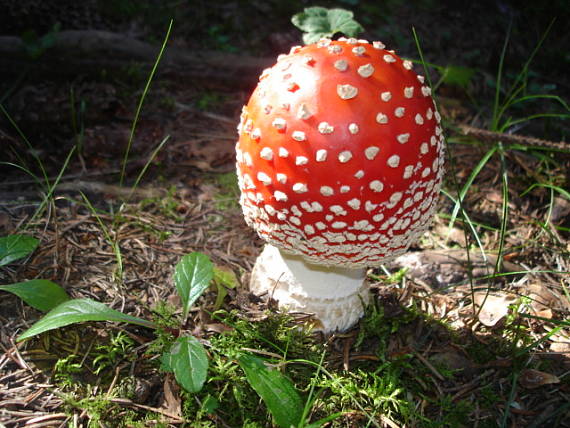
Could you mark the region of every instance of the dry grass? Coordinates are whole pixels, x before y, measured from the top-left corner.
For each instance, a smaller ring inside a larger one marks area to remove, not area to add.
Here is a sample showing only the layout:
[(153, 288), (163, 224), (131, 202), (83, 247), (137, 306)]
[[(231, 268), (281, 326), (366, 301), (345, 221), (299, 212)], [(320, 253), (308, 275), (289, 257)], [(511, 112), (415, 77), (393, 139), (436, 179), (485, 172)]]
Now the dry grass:
[[(389, 267), (392, 273), (403, 267), (410, 269), (403, 279), (395, 280), (382, 271), (371, 272), (372, 286), (387, 320), (398, 320), (411, 309), (415, 317), (390, 334), (386, 347), (388, 357), (395, 359), (409, 353), (428, 375), (417, 378), (417, 390), (409, 393), (420, 414), (434, 419), (446, 411), (432, 404), (450, 395), (452, 404), (467, 401), (472, 405), (468, 415), (471, 426), (543, 426), (540, 421), (559, 421), (559, 426), (568, 426), (570, 383), (569, 275), (568, 202), (543, 187), (521, 196), (529, 185), (546, 177), (560, 177), (561, 185), (566, 182), (570, 163), (567, 152), (559, 155), (558, 163), (546, 168), (543, 160), (524, 151), (507, 151), (510, 197), (503, 271), (517, 273), (493, 277), (502, 205), (498, 160), (492, 159), (477, 179), (463, 204), (477, 228), (488, 262), (482, 256), (467, 228), (459, 221), (448, 230), (449, 203), (442, 195), (441, 212), (431, 231), (414, 250), (423, 258), (420, 268), (403, 260)], [(2, 234), (12, 233), (22, 226), (42, 241), (38, 250), (26, 262), (0, 270), (3, 284), (35, 278), (48, 278), (62, 285), (73, 298), (89, 297), (136, 316), (149, 318), (161, 302), (177, 303), (171, 278), (174, 265), (182, 255), (196, 250), (208, 254), (217, 265), (234, 270), (243, 287), (229, 294), (224, 307), (238, 308), (243, 317), (256, 321), (264, 318), (267, 305), (249, 296), (244, 286), (261, 244), (244, 223), (226, 173), (233, 171), (233, 124), (244, 95), (240, 93), (216, 106), (216, 115), (185, 108), (185, 102), (198, 94), (180, 92), (168, 117), (144, 117), (132, 164), (133, 171), (140, 167), (153, 145), (168, 133), (173, 141), (161, 152), (143, 189), (138, 189), (130, 203), (118, 202), (124, 191), (103, 174), (117, 172), (117, 160), (96, 151), (108, 142), (86, 141), (86, 172), (74, 164), (49, 208), (34, 224), (26, 224), (40, 199), (31, 183), (11, 175), (2, 184)], [(92, 417), (87, 405), (70, 405), (69, 392), (74, 385), (63, 386), (54, 369), (56, 362), (72, 354), (91, 361), (93, 348), (121, 330), (134, 341), (130, 355), (103, 376), (96, 375), (90, 365), (72, 379), (76, 384), (88, 383), (99, 393), (108, 393), (118, 418), (129, 409), (174, 426), (183, 423), (184, 417), (168, 406), (180, 398), (180, 391), (172, 390), (146, 352), (152, 337), (145, 329), (97, 324), (72, 327), (17, 345), (15, 337), (39, 318), (39, 313), (22, 304), (16, 297), (3, 293), (0, 302), (0, 427), (42, 427), (87, 426)], [(327, 365), (348, 370), (378, 359), (374, 351), (378, 338), (354, 346), (364, 326), (358, 326), (349, 333), (315, 340), (328, 350)], [(469, 140), (469, 144), (453, 144), (454, 175), (462, 183), (485, 151), (487, 143)], [(205, 311), (195, 310), (188, 326), (205, 338), (223, 333), (225, 326), (210, 319)], [(137, 395), (127, 399), (116, 387), (129, 378), (135, 379)], [(121, 269), (108, 237), (102, 231), (100, 220), (120, 249)], [(100, 210), (97, 214), (86, 207), (76, 190), (85, 190), (92, 204)], [(364, 419), (348, 415), (343, 426), (360, 426)], [(46, 161), (51, 173), (57, 169), (53, 154), (47, 149)], [(203, 299), (201, 308), (210, 308), (214, 297), (212, 292)], [(384, 418), (380, 426), (401, 426), (399, 422)], [(107, 136), (87, 128), (86, 135)], [(454, 195), (453, 180), (448, 180), (448, 190)], [(501, 418), (507, 409), (510, 415), (504, 424)], [(213, 422), (224, 426), (222, 416)], [(9, 144), (21, 144), (10, 137)], [(25, 199), (14, 198), (18, 191)]]

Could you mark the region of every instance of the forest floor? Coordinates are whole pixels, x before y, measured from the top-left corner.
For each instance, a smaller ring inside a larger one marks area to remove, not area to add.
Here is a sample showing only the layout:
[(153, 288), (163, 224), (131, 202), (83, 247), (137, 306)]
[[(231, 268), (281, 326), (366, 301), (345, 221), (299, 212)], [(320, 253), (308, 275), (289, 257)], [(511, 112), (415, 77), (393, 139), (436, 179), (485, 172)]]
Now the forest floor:
[[(325, 335), (307, 330), (307, 314), (282, 315), (271, 302), (248, 293), (248, 276), (263, 244), (243, 221), (235, 172), (234, 150), (239, 113), (257, 79), (236, 84), (217, 80), (193, 82), (175, 73), (159, 74), (151, 84), (135, 128), (133, 143), (125, 163), (124, 158), (148, 72), (133, 65), (117, 78), (13, 79), (2, 86), (7, 113), (0, 125), (0, 237), (22, 232), (40, 239), (40, 246), (28, 257), (0, 268), (0, 286), (42, 277), (60, 285), (74, 298), (92, 298), (122, 312), (169, 326), (181, 316), (181, 303), (173, 282), (174, 267), (184, 255), (194, 252), (206, 254), (227, 279), (211, 287), (200, 299), (177, 334), (191, 334), (207, 347), (211, 367), (203, 390), (187, 393), (161, 367), (159, 355), (173, 340), (172, 329), (152, 330), (126, 324), (93, 322), (53, 330), (21, 343), (15, 339), (43, 315), (12, 294), (0, 291), (0, 427), (272, 426), (272, 417), (235, 362), (238, 352), (248, 352), (278, 366), (308, 403), (305, 424), (336, 414), (326, 427), (570, 427), (570, 146), (564, 141), (568, 132), (567, 75), (554, 89), (542, 66), (525, 70), (520, 98), (554, 90), (527, 109), (510, 106), (493, 127), (493, 88), (501, 84), (492, 70), (469, 67), (470, 55), (457, 53), (458, 46), (478, 43), (464, 35), (449, 47), (458, 62), (431, 69), (439, 88), (436, 94), (447, 137), (447, 174), (434, 225), (405, 257), (367, 273), (374, 297), (362, 321), (346, 333)], [(386, 28), (394, 44), (410, 33), (401, 17), (410, 9), (394, 7)], [(203, 36), (230, 56), (243, 40), (225, 37), (221, 26)], [(299, 34), (285, 30), (272, 37), (273, 48), (251, 48), (257, 56), (299, 41)], [(503, 103), (524, 64), (512, 60), (499, 92)], [(423, 39), (428, 61), (437, 63), (447, 39)], [(510, 117), (527, 118), (537, 114), (551, 115), (538, 125), (501, 127)], [(498, 53), (489, 64), (496, 65), (506, 32), (482, 36), (478, 50), (491, 42)], [(514, 53), (534, 47), (514, 39)], [(175, 39), (171, 43), (190, 51), (194, 45)], [(409, 57), (418, 57), (411, 44), (406, 42)], [(217, 300), (222, 287), (226, 295), (221, 305)], [(548, 48), (537, 59), (551, 58)]]

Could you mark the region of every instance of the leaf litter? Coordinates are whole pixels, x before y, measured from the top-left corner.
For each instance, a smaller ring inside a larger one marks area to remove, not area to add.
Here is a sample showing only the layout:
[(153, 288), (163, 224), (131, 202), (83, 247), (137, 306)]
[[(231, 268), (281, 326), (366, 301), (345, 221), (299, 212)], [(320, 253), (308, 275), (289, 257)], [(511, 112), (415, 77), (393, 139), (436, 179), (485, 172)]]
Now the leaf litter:
[[(467, 194), (463, 205), (477, 223), (491, 227), (477, 227), (486, 255), (475, 246), (468, 227), (458, 220), (450, 231), (446, 217), (438, 217), (431, 232), (409, 253), (388, 267), (390, 274), (403, 270), (402, 280), (395, 280), (382, 270), (371, 272), (372, 289), (385, 321), (398, 326), (386, 336), (376, 335), (362, 323), (350, 332), (325, 338), (315, 334), (314, 341), (327, 350), (326, 369), (354, 372), (368, 364), (379, 362), (378, 349), (386, 347), (389, 362), (410, 355), (427, 374), (414, 380), (419, 391), (409, 391), (409, 397), (425, 417), (435, 417), (445, 411), (429, 403), (450, 395), (452, 403), (471, 402), (470, 423), (488, 420), (499, 421), (509, 405), (512, 426), (527, 426), (568, 402), (570, 358), (568, 232), (553, 226), (568, 227), (568, 202), (555, 197), (548, 222), (549, 193), (536, 188), (529, 197), (520, 197), (528, 184), (517, 179), (531, 171), (540, 172), (540, 162), (534, 157), (513, 155), (508, 181), (513, 184), (506, 247), (500, 276), (494, 276), (501, 202), (498, 160), (492, 159), (476, 180), (477, 188)], [(223, 308), (238, 309), (240, 318), (260, 324), (271, 318), (275, 305), (250, 295), (246, 288), (247, 278), (262, 244), (244, 223), (237, 204), (220, 206), (220, 195), (232, 194), (213, 178), (233, 172), (234, 127), (245, 95), (238, 93), (209, 114), (178, 106), (169, 117), (144, 117), (129, 172), (137, 172), (156, 143), (168, 132), (172, 139), (152, 164), (143, 190), (126, 203), (119, 201), (126, 193), (112, 179), (118, 168), (112, 156), (101, 153), (100, 147), (115, 143), (128, 127), (116, 122), (106, 135), (95, 128), (87, 131), (87, 173), (82, 173), (77, 165), (63, 175), (65, 186), (56, 192), (57, 203), (33, 224), (30, 230), (42, 243), (25, 264), (11, 264), (0, 271), (2, 285), (41, 277), (62, 285), (73, 298), (91, 298), (136, 317), (149, 319), (159, 303), (177, 299), (171, 279), (175, 263), (192, 251), (202, 252), (238, 280), (237, 288), (227, 287)], [(55, 362), (71, 354), (87, 358), (95, 343), (106, 340), (111, 331), (125, 331), (136, 344), (130, 359), (115, 366), (118, 384), (132, 378), (140, 393), (131, 398), (99, 381), (87, 367), (73, 379), (119, 394), (110, 400), (120, 409), (133, 409), (175, 427), (184, 422), (182, 393), (170, 375), (160, 374), (144, 352), (151, 337), (144, 329), (114, 325), (108, 329), (95, 324), (55, 331), (37, 340), (17, 344), (15, 338), (38, 318), (38, 312), (19, 303), (16, 297), (3, 293), (0, 302), (0, 423), (9, 428), (23, 426), (65, 426), (72, 421), (88, 424), (91, 416), (80, 408), (67, 408), (53, 369)], [(13, 176), (6, 179), (0, 228), (7, 235), (29, 220), (40, 199), (32, 183), (15, 180)], [(212, 286), (189, 312), (188, 328), (203, 340), (231, 332), (235, 329), (198, 308), (216, 308), (216, 289)], [(464, 181), (479, 160), (480, 146), (454, 145), (457, 178)], [(122, 269), (119, 277), (117, 255), (101, 230), (97, 217), (112, 231), (112, 238), (119, 243)], [(77, 191), (84, 190), (98, 210), (97, 216), (81, 204)], [(346, 415), (346, 425), (367, 423), (358, 411)], [(177, 93), (180, 106), (198, 94), (187, 89)], [(570, 162), (562, 156), (560, 165), (549, 173), (560, 177)], [(291, 323), (300, 325), (308, 316), (297, 313)], [(450, 203), (442, 197), (440, 212), (449, 213)], [(51, 174), (58, 174), (53, 157), (47, 157)], [(528, 348), (521, 361), (514, 350)], [(223, 426), (224, 412), (218, 412), (215, 420)], [(403, 321), (411, 309), (418, 312), (411, 320)], [(385, 426), (400, 426), (385, 416)], [(103, 186), (84, 184), (104, 181)], [(18, 192), (21, 198), (8, 199)]]

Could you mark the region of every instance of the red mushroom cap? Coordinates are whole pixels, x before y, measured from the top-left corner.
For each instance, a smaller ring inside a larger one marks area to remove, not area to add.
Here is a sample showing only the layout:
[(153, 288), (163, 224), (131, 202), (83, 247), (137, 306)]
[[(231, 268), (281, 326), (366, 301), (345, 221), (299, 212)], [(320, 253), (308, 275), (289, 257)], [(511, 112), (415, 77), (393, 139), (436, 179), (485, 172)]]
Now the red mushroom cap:
[(404, 61), (379, 42), (370, 43), (353, 39), (333, 41), (324, 39), (315, 44), (292, 48), (289, 54), (280, 56), (276, 65), (264, 71), (248, 103), (243, 109), (236, 148), (239, 184), (242, 193), (240, 201), (246, 221), (265, 241), (290, 253), (303, 255), (308, 262), (350, 267), (375, 266), (400, 254), (427, 228), (432, 218), (443, 175), (443, 138), (439, 114), (423, 77), (413, 72), (411, 61)]

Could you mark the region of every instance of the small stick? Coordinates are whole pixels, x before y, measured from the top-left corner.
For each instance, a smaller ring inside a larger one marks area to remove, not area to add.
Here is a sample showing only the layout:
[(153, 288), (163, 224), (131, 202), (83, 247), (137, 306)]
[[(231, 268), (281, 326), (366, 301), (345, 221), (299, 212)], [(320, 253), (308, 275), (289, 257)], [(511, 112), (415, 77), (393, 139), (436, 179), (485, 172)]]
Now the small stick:
[(510, 134), (490, 131), (463, 124), (459, 124), (459, 129), (467, 136), (472, 136), (482, 141), (493, 141), (500, 140), (506, 143), (545, 147), (560, 150), (566, 150), (570, 149), (570, 144), (564, 141), (556, 142), (523, 135)]
[(136, 403), (128, 399), (120, 398), (112, 398), (110, 401), (114, 403), (126, 406), (130, 406), (158, 413), (170, 418), (177, 423), (183, 423), (187, 421), (181, 417), (173, 414), (163, 410), (159, 408), (148, 406)]
[(435, 368), (428, 360), (419, 353), (417, 352), (413, 352), (414, 355), (432, 372), (440, 381), (444, 381), (445, 379)]

